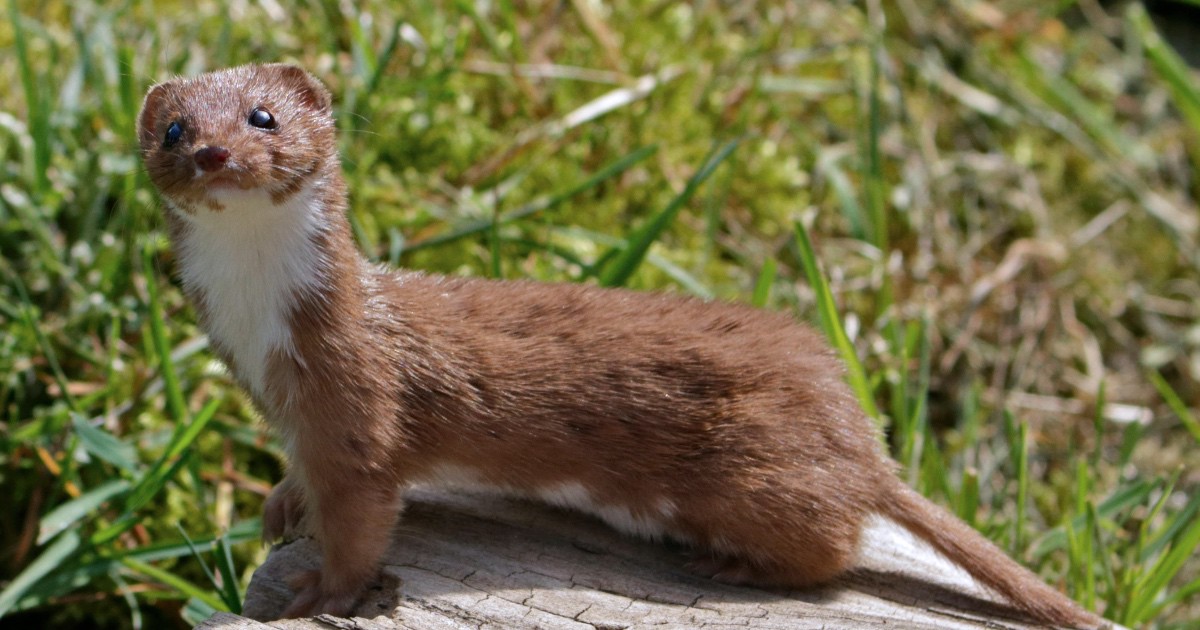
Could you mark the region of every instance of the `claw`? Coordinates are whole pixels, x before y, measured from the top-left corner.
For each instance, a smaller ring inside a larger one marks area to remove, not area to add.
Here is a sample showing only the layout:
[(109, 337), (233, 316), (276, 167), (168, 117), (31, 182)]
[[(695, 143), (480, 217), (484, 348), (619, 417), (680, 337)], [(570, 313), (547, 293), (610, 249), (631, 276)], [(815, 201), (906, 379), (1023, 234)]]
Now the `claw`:
[(344, 618), (351, 612), (359, 597), (359, 593), (335, 593), (325, 592), (321, 587), (321, 573), (318, 569), (299, 573), (288, 580), (288, 584), (296, 593), (292, 602), (282, 614), (281, 619), (310, 617), (322, 614), (328, 614)]

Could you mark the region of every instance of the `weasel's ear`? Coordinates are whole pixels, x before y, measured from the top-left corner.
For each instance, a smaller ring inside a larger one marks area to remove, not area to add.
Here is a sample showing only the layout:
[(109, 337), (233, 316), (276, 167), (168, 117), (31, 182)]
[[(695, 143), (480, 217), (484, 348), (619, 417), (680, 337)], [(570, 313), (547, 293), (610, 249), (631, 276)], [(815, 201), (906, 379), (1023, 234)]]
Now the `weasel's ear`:
[(166, 101), (169, 89), (173, 82), (164, 82), (152, 86), (146, 94), (138, 120), (138, 126), (139, 142), (144, 151), (158, 143), (156, 121), (160, 110)]
[(331, 113), (332, 98), (329, 92), (319, 80), (300, 67), (288, 64), (269, 64), (273, 69), (278, 72), (281, 79), (289, 88), (299, 95), (302, 103), (322, 113)]

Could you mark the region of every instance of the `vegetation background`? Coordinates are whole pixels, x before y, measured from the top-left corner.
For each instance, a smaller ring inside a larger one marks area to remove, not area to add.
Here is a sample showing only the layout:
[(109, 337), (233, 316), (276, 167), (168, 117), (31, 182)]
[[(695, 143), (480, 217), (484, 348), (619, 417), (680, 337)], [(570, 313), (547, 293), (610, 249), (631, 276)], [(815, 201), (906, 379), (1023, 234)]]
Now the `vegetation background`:
[(1090, 608), (1127, 624), (1183, 628), (1199, 623), (1200, 427), (1192, 413), (1200, 401), (1200, 212), (1200, 80), (1163, 41), (1141, 5), (1101, 6), (1095, 1), (878, 0), (797, 2), (582, 0), (396, 2), (199, 0), (190, 2), (7, 0), (0, 30), (0, 179), (0, 626), (180, 627), (218, 609), (238, 609), (245, 582), (266, 553), (257, 541), (261, 501), (283, 470), (280, 449), (207, 347), (177, 286), (156, 199), (136, 154), (134, 127), (141, 96), (153, 81), (251, 61), (294, 60), (326, 81), (335, 95), (356, 236), (367, 254), (380, 261), (446, 273), (618, 284), (759, 304), (819, 324), (846, 356), (863, 405), (884, 426), (905, 478)]

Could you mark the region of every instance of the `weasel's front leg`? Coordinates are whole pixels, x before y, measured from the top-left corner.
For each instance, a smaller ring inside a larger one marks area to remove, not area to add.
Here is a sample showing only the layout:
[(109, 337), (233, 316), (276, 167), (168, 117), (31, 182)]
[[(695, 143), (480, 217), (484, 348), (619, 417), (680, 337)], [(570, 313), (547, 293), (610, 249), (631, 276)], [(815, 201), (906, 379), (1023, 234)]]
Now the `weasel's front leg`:
[(377, 574), (379, 560), (389, 546), (392, 530), (401, 509), (401, 489), (389, 475), (364, 470), (361, 461), (328, 453), (307, 462), (299, 460), (294, 465), (301, 465), (307, 491), (309, 524), (322, 549), (322, 567), (298, 575), (289, 582), (297, 594), (281, 618), (305, 617), (325, 613), (343, 617), (349, 613), (369, 583)]

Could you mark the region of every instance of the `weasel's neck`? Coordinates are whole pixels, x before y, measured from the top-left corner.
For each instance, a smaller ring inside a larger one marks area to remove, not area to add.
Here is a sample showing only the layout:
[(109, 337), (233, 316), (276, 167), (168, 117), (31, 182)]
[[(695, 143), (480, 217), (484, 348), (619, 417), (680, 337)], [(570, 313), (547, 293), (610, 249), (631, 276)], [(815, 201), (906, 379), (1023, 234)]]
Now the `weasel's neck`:
[(304, 300), (322, 296), (335, 289), (333, 268), (340, 257), (329, 251), (332, 234), (342, 232), (340, 208), (332, 212), (325, 208), (320, 184), (313, 183), (276, 205), (267, 193), (260, 191), (232, 191), (219, 193), (217, 200), (225, 206), (220, 212), (200, 209), (192, 215), (171, 207), (173, 226), (182, 284), (200, 312), (201, 322), (217, 352), (230, 361), (237, 377), (261, 401), (268, 391), (268, 359), (275, 355), (296, 356), (291, 325), (293, 310)]

